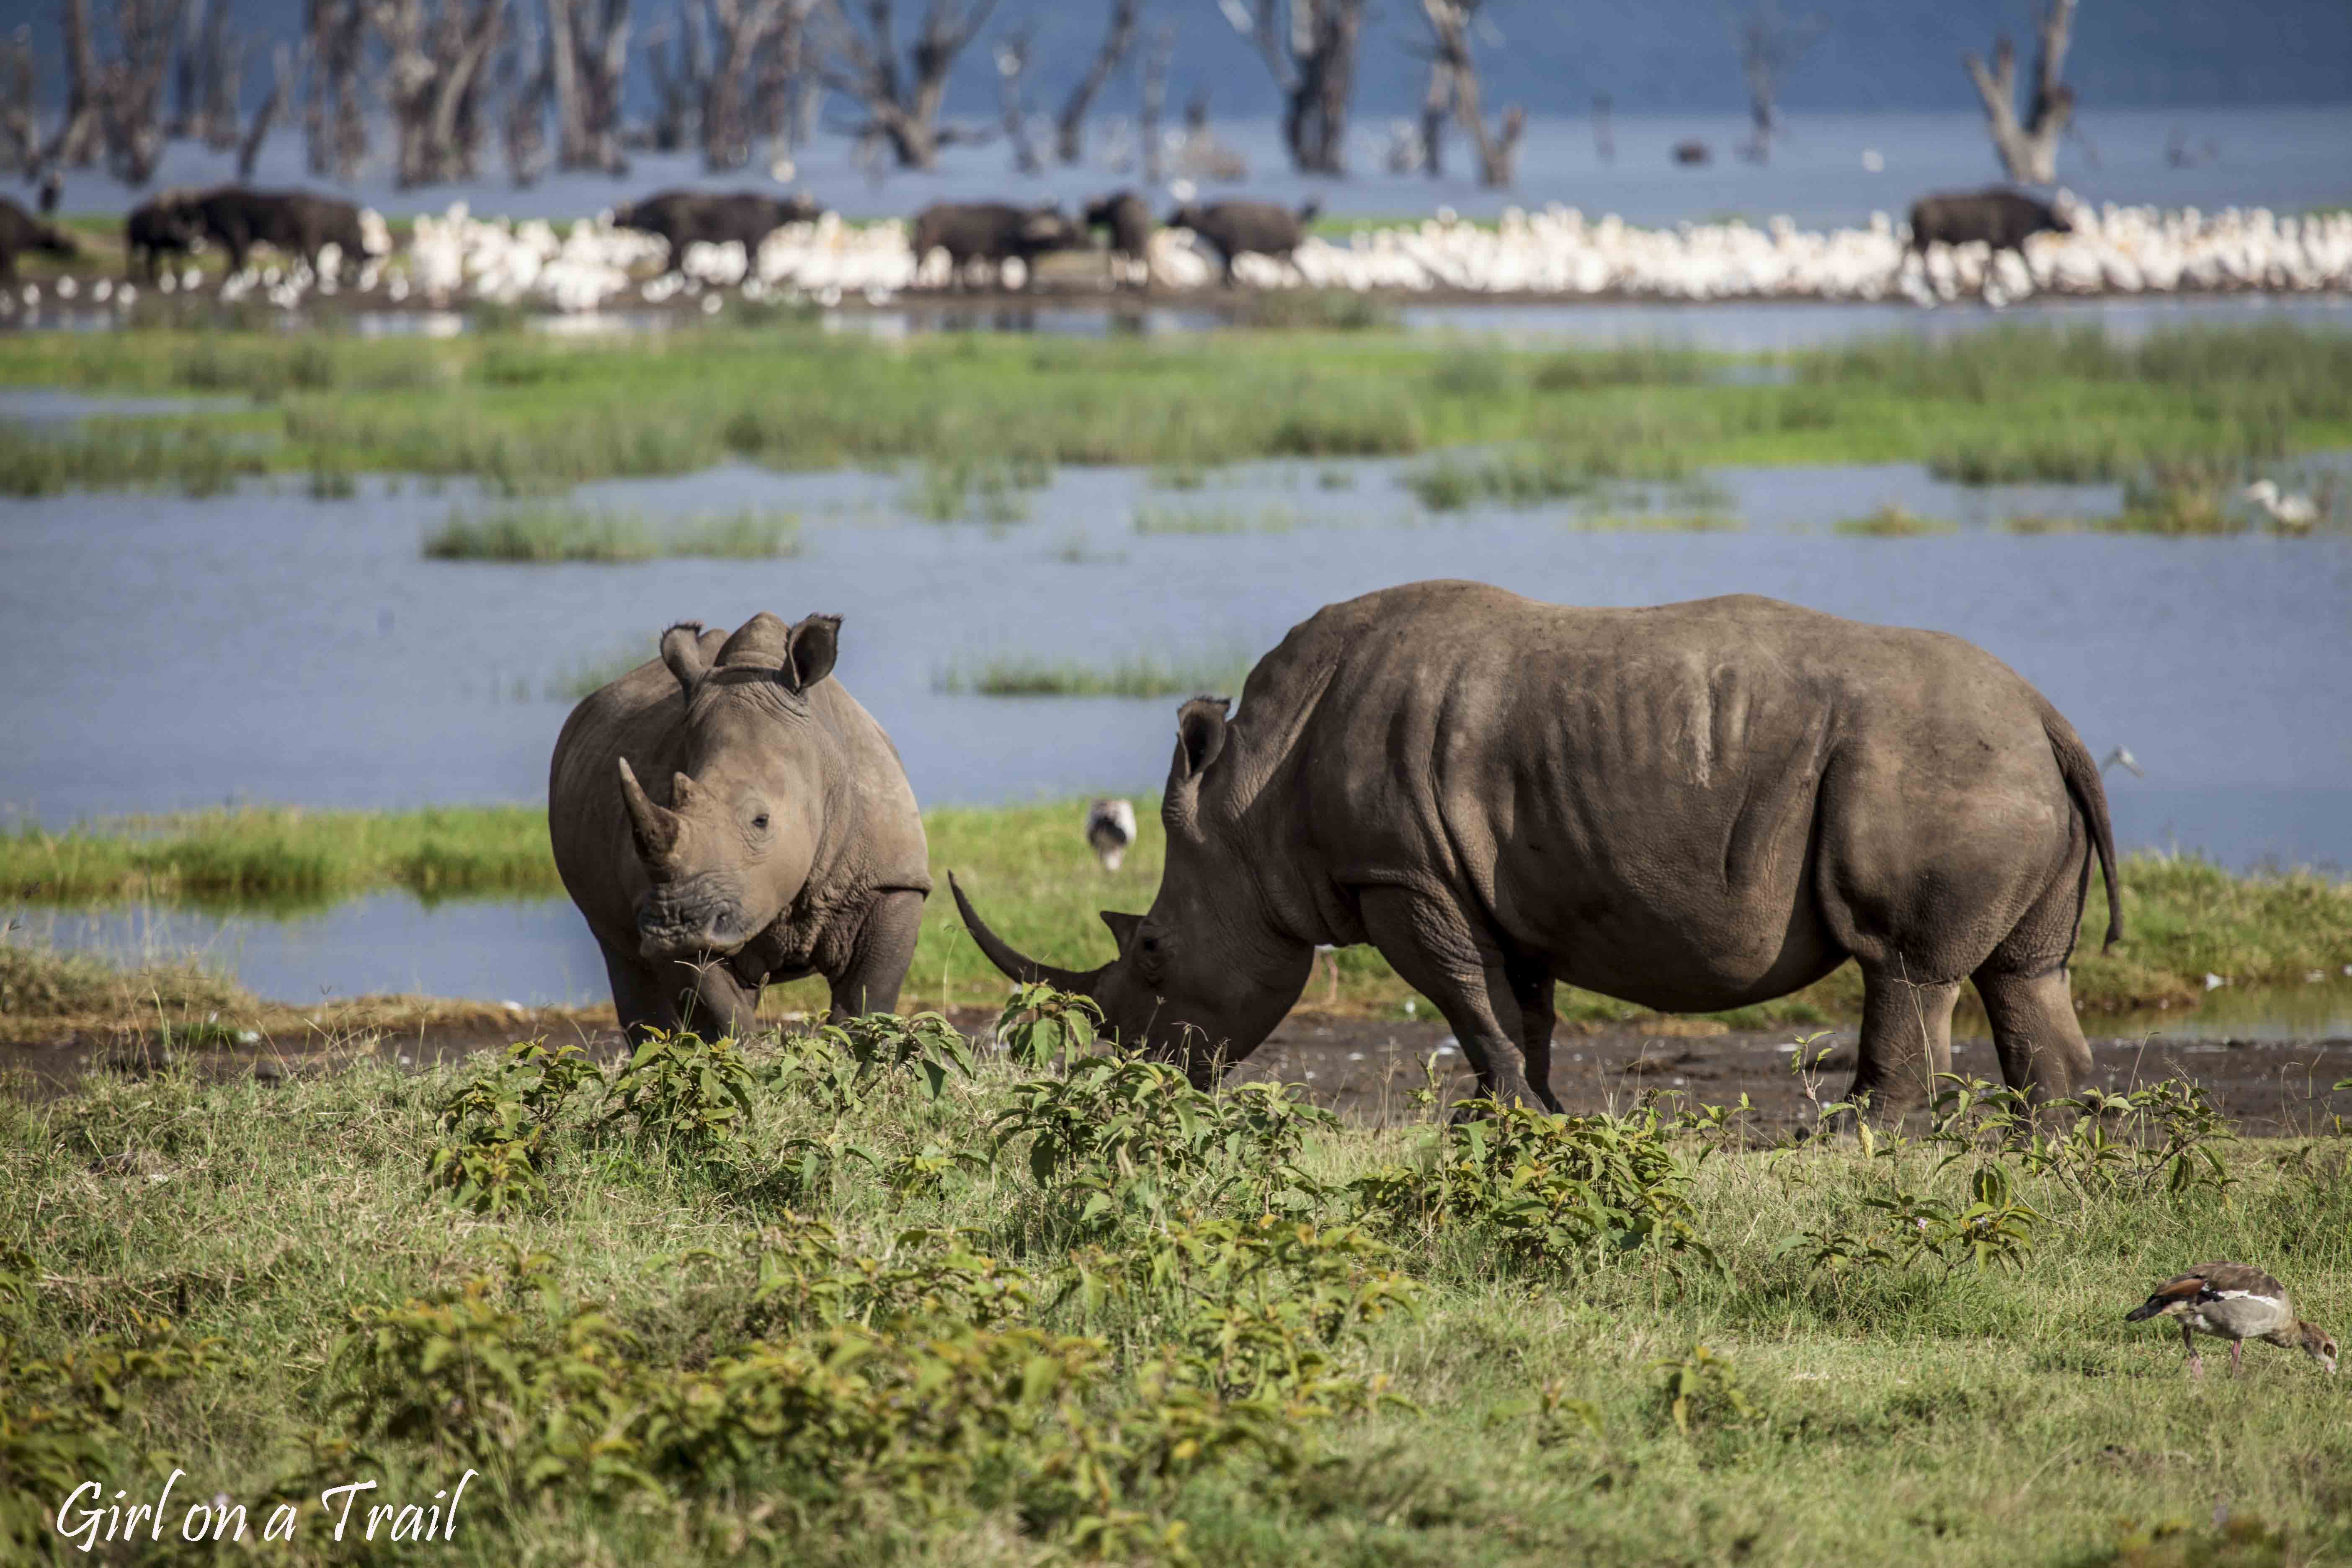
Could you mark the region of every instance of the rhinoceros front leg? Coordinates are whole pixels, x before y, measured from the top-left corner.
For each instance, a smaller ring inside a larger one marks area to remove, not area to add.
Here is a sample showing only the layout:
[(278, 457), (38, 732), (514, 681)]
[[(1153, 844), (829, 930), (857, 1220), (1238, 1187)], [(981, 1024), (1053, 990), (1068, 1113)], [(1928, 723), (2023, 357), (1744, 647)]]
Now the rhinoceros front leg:
[(1960, 983), (1913, 980), (1901, 963), (1893, 966), (1864, 963), (1864, 1015), (1858, 1038), (1856, 1072), (1847, 1099), (1866, 1101), (1867, 1115), (1892, 1124), (1929, 1099), (1936, 1077), (1951, 1071), (1950, 1025)]
[(758, 988), (746, 985), (722, 960), (693, 964), (676, 961), (649, 965), (632, 953), (624, 954), (606, 945), (604, 951), (618, 1022), (626, 1038), (640, 1042), (649, 1030), (690, 1031), (707, 1037), (742, 1037), (755, 1030)]
[(900, 990), (919, 938), (925, 895), (918, 890), (898, 889), (880, 895), (869, 909), (846, 969), (831, 979), (831, 1017), (835, 1021), (868, 1014), (895, 1012)]
[[(1396, 887), (1377, 887), (1362, 891), (1359, 903), (1367, 936), (1402, 978), (1436, 1005), (1453, 1030), (1477, 1078), (1481, 1094), (1507, 1106), (1516, 1100), (1556, 1108), (1547, 1082), (1532, 1086), (1516, 1060), (1524, 1022), (1500, 946), (1477, 933), (1451, 901)], [(1540, 1063), (1530, 1060), (1529, 1067), (1539, 1072), (1548, 1068), (1549, 1050)]]

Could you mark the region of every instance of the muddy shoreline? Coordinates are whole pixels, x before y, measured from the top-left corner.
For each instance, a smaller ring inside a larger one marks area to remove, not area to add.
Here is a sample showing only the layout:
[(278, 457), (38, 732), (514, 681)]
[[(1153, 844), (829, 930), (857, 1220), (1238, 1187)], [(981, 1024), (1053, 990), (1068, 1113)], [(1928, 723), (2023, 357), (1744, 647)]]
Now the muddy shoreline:
[[(0, 1086), (39, 1100), (67, 1095), (92, 1073), (137, 1077), (181, 1066), (209, 1079), (278, 1081), (375, 1061), (406, 1069), (447, 1064), (523, 1039), (579, 1040), (600, 1060), (622, 1054), (618, 1031), (593, 1015), (552, 1012), (499, 1022), (482, 1017), (233, 1044), (177, 1046), (134, 1029), (83, 1026), (0, 1043)], [(1814, 1105), (1842, 1093), (1853, 1068), (1853, 1026), (1821, 1032), (1807, 1054), (1830, 1049), (1811, 1086), (1794, 1071), (1791, 1031), (1727, 1031), (1702, 1020), (1653, 1020), (1643, 1025), (1562, 1031), (1555, 1037), (1552, 1084), (1569, 1111), (1627, 1110), (1652, 1091), (1682, 1096), (1685, 1104), (1734, 1105), (1748, 1097), (1751, 1129), (1766, 1136), (1811, 1122)], [(2094, 1087), (2117, 1092), (2173, 1077), (2196, 1081), (2244, 1136), (2309, 1136), (2333, 1130), (2333, 1117), (2352, 1117), (2352, 1090), (2332, 1087), (2352, 1078), (2352, 1034), (2277, 1038), (2190, 1038), (2157, 1033), (2093, 1036)], [(1375, 1125), (1414, 1120), (1431, 1058), (1450, 1099), (1470, 1092), (1470, 1071), (1444, 1023), (1299, 1012), (1232, 1072), (1231, 1081), (1280, 1080), (1302, 1084), (1311, 1098), (1356, 1122)], [(1989, 1037), (1955, 1039), (1954, 1070), (1996, 1081), (2000, 1072)], [(976, 1036), (995, 1021), (993, 1011), (958, 1008), (953, 1022)]]

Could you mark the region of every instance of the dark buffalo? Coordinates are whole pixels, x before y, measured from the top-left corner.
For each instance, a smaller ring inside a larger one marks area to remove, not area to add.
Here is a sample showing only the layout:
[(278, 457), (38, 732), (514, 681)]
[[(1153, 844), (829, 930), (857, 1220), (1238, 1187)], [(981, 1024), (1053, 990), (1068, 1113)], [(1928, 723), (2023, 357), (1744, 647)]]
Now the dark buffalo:
[(1142, 198), (1131, 191), (1124, 190), (1091, 202), (1085, 210), (1085, 222), (1089, 229), (1108, 229), (1111, 254), (1144, 269), (1143, 283), (1149, 287), (1148, 252), (1153, 226), (1149, 209)]
[(698, 242), (718, 245), (732, 241), (743, 246), (748, 258), (773, 229), (795, 223), (814, 222), (825, 210), (804, 195), (779, 197), (759, 193), (707, 193), (667, 190), (615, 210), (614, 226), (659, 236), (669, 247), (665, 270), (677, 270), (687, 247)]
[(155, 280), (159, 262), (165, 254), (184, 255), (193, 251), (200, 237), (199, 227), (186, 205), (194, 193), (168, 190), (132, 209), (125, 217), (125, 243), (127, 258), (131, 270), (152, 283)]
[(189, 196), (180, 205), (199, 236), (228, 249), (231, 273), (245, 270), (252, 246), (265, 243), (289, 256), (299, 256), (316, 270), (324, 247), (331, 243), (339, 247), (342, 262), (355, 263), (366, 255), (358, 207), (349, 202), (299, 192), (268, 192), (226, 185)]
[(1040, 963), (1002, 941), (958, 890), (962, 924), (1000, 969), (1090, 996), (1119, 1042), (1183, 1062), (1202, 1085), (1265, 1039), (1302, 994), (1318, 945), (1371, 944), (1445, 1016), (1486, 1091), (1559, 1108), (1548, 1082), (1558, 983), (1665, 1011), (1716, 1012), (1786, 995), (1854, 959), (1864, 987), (1853, 1092), (1883, 1114), (1915, 1107), (1950, 1067), (1949, 1024), (1963, 985), (1974, 983), (2006, 1081), (2040, 1097), (2066, 1097), (2092, 1068), (2066, 978), (2091, 873), (2105, 876), (2111, 942), (2121, 934), (2110, 824), (2098, 766), (2072, 726), (2024, 679), (1984, 651), (1948, 635), (1864, 625), (1746, 595), (1631, 610), (1542, 605), (1481, 584), (1434, 581), (1391, 588), (1327, 608), (1296, 628), (1248, 674), (1237, 715), (1210, 698), (1183, 704), (1163, 799), (1165, 871), (1148, 912), (1106, 912), (1118, 956), (1085, 972)]
[(45, 251), (65, 258), (79, 254), (75, 242), (60, 230), (33, 216), (13, 201), (0, 197), (0, 282), (13, 283), (16, 279), (16, 260), (19, 253), (30, 250)]
[(1997, 252), (2007, 248), (2023, 258), (2023, 242), (2035, 232), (2072, 233), (2072, 224), (2052, 205), (2032, 197), (2005, 190), (1990, 189), (1976, 193), (1935, 195), (1921, 199), (1911, 207), (1909, 248), (1924, 256), (1930, 245), (1940, 242), (1952, 247), (1981, 240)]
[(1233, 285), (1234, 258), (1244, 253), (1255, 253), (1287, 261), (1304, 239), (1306, 226), (1320, 211), (1319, 202), (1311, 200), (1295, 211), (1266, 202), (1230, 200), (1202, 205), (1186, 202), (1170, 213), (1165, 226), (1188, 229), (1214, 249), (1220, 258), (1224, 283)]
[(970, 261), (983, 260), (999, 265), (1015, 258), (1033, 268), (1037, 256), (1053, 251), (1085, 247), (1087, 233), (1051, 203), (1027, 208), (1002, 203), (940, 204), (927, 206), (916, 216), (909, 244), (919, 268), (934, 249), (946, 249), (958, 282)]

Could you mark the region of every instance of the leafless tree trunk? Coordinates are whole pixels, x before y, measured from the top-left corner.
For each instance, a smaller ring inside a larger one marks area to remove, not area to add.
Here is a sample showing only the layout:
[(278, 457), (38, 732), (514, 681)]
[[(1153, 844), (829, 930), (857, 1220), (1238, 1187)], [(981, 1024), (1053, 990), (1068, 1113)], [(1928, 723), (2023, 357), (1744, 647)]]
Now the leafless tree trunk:
[(1157, 185), (1162, 178), (1163, 132), (1160, 126), (1165, 105), (1168, 75), (1174, 49), (1175, 30), (1172, 25), (1164, 23), (1154, 29), (1151, 40), (1141, 57), (1139, 132), (1143, 145), (1143, 175), (1147, 183)]
[(650, 144), (657, 151), (677, 152), (690, 144), (698, 134), (700, 104), (707, 90), (709, 69), (702, 30), (688, 0), (681, 0), (674, 22), (658, 24), (646, 34), (646, 55), (656, 94), (656, 108), (650, 133)]
[(529, 188), (542, 174), (546, 164), (545, 123), (551, 88), (547, 44), (527, 11), (519, 34), (503, 53), (497, 72), (497, 84), (505, 101), (501, 130), (509, 178), (516, 188)]
[(900, 167), (927, 169), (935, 165), (939, 148), (972, 136), (939, 121), (953, 62), (985, 23), (997, 0), (928, 0), (922, 27), (909, 53), (908, 68), (901, 69), (894, 30), (893, 0), (863, 0), (864, 26), (851, 20), (848, 0), (824, 0), (816, 15), (823, 18), (820, 76), (825, 85), (859, 101), (868, 119), (860, 135), (884, 140)]
[(242, 76), (248, 46), (246, 38), (227, 28), (227, 0), (213, 0), (206, 12), (198, 47), (201, 52), (195, 71), (196, 106), (193, 123), (184, 133), (198, 137), (214, 151), (229, 151), (240, 145), (239, 123), (242, 108)]
[(1744, 16), (1727, 17), (1740, 58), (1751, 105), (1751, 138), (1739, 151), (1750, 163), (1769, 163), (1771, 140), (1778, 128), (1777, 92), (1779, 79), (1821, 37), (1826, 24), (1816, 15), (1790, 20), (1780, 17), (1772, 0), (1759, 0), (1754, 10)]
[[(115, 57), (96, 67), (83, 96), (92, 107), (110, 174), (129, 185), (142, 185), (150, 178), (165, 145), (164, 91), (180, 24), (181, 0), (118, 0), (114, 7)], [(59, 140), (71, 139), (77, 128), (71, 109)], [(81, 12), (81, 0), (66, 0), (68, 17)], [(92, 64), (85, 18), (83, 64)]]
[(1482, 0), (1423, 0), (1423, 8), (1433, 34), (1430, 85), (1423, 107), (1423, 134), (1427, 172), (1437, 176), (1444, 119), (1449, 110), (1474, 142), (1478, 155), (1481, 184), (1491, 189), (1512, 184), (1517, 151), (1525, 131), (1525, 113), (1517, 105), (1506, 106), (1495, 129), (1490, 131), (1483, 117), (1480, 88), (1469, 35)]
[(396, 131), (395, 182), (404, 188), (471, 177), (481, 120), (474, 106), (505, 23), (505, 0), (476, 0), (471, 11), (463, 10), (458, 0), (442, 0), (437, 12), (428, 16), (425, 0), (374, 0), (374, 17), (391, 58), (387, 94)]
[(1357, 49), (1368, 0), (1218, 0), (1225, 17), (1255, 44), (1285, 99), (1283, 132), (1295, 166), (1301, 173), (1339, 175), (1345, 173), (1345, 142)]
[(192, 0), (184, 13), (184, 26), (173, 74), (173, 112), (166, 135), (174, 140), (189, 137), (195, 132), (202, 110), (202, 86), (199, 77), (199, 63), (203, 54), (202, 36), (211, 9), (204, 0)]
[(588, 168), (617, 175), (627, 169), (619, 141), (623, 83), (630, 28), (629, 0), (547, 0), (551, 86), (556, 104), (558, 165), (562, 168)]
[(1056, 156), (1063, 164), (1079, 164), (1083, 156), (1083, 124), (1093, 102), (1132, 49), (1140, 12), (1140, 0), (1111, 0), (1109, 19), (1106, 36), (1087, 70), (1067, 97), (1056, 119)]
[(1614, 149), (1612, 116), (1613, 102), (1610, 94), (1595, 94), (1593, 101), (1593, 126), (1596, 155), (1602, 163), (1613, 163)]
[(257, 158), (278, 114), (294, 96), (295, 73), (292, 52), (288, 45), (281, 43), (276, 46), (272, 55), (273, 80), (271, 89), (255, 113), (237, 147), (237, 179), (248, 183), (254, 176)]
[(706, 168), (715, 171), (740, 168), (749, 162), (758, 135), (778, 135), (783, 128), (790, 79), (799, 74), (804, 27), (813, 0), (706, 0), (712, 60), (702, 83), (699, 121)]
[(997, 42), (993, 52), (998, 72), (1000, 114), (1006, 135), (1014, 153), (1016, 173), (1033, 175), (1041, 172), (1042, 164), (1028, 129), (1029, 114), (1024, 84), (1034, 28), (1025, 24)]
[(2058, 143), (2070, 124), (2075, 102), (2074, 91), (2063, 79), (2076, 0), (2042, 0), (2036, 9), (2037, 55), (2032, 100), (2021, 122), (2015, 98), (2016, 58), (2012, 42), (2005, 34), (1997, 39), (1991, 70), (1974, 54), (1964, 56), (1964, 65), (1983, 105), (1995, 149), (2010, 179), (2021, 183), (2050, 184), (2055, 181)]
[(32, 29), (28, 25), (16, 26), (5, 45), (0, 45), (0, 166), (31, 176), (36, 174), (41, 161)]
[(58, 132), (43, 154), (45, 164), (83, 168), (95, 162), (103, 142), (99, 109), (102, 100), (97, 58), (91, 38), (87, 0), (61, 0), (61, 22), (66, 55), (67, 97)]
[(309, 168), (313, 174), (349, 184), (369, 152), (360, 71), (366, 53), (367, 15), (362, 0), (310, 0), (306, 19), (306, 49), (309, 66), (305, 113)]

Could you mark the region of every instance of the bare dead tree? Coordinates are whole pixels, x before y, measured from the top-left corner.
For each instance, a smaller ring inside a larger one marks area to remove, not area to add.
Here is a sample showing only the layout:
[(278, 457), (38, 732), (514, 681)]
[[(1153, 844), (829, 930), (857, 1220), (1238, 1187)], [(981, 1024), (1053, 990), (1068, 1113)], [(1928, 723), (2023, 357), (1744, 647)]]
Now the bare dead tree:
[(1595, 94), (1593, 100), (1593, 127), (1596, 154), (1602, 163), (1613, 163), (1614, 153), (1613, 131), (1612, 121), (1613, 101), (1610, 94)]
[(1016, 173), (1034, 175), (1041, 172), (1042, 164), (1028, 128), (1029, 113), (1024, 85), (1034, 25), (1025, 23), (998, 40), (992, 52), (997, 68), (1000, 114), (1007, 138), (1013, 151)]
[(226, 0), (214, 0), (205, 10), (205, 25), (196, 43), (200, 53), (195, 70), (196, 106), (192, 124), (183, 133), (195, 136), (215, 151), (229, 151), (240, 145), (239, 125), (243, 94), (243, 72), (248, 47), (246, 38), (227, 26), (228, 6)]
[(278, 43), (272, 53), (273, 79), (271, 89), (257, 108), (237, 147), (237, 179), (247, 183), (253, 179), (258, 156), (278, 115), (295, 95), (295, 73), (293, 52), (286, 43)]
[(1163, 132), (1160, 129), (1166, 97), (1168, 75), (1174, 50), (1175, 30), (1172, 25), (1164, 23), (1155, 28), (1150, 41), (1141, 55), (1140, 68), (1139, 133), (1143, 145), (1143, 177), (1154, 186), (1162, 179)]
[(457, 0), (443, 0), (428, 14), (425, 0), (373, 0), (373, 16), (391, 60), (385, 93), (396, 129), (395, 182), (402, 189), (471, 177), (481, 122), (477, 103), (484, 89), (489, 60), (505, 27), (505, 0), (476, 0), (469, 10)]
[(1133, 48), (1140, 11), (1140, 0), (1111, 0), (1108, 22), (1105, 37), (1087, 71), (1071, 90), (1056, 118), (1055, 155), (1063, 164), (1077, 164), (1083, 160), (1083, 125), (1095, 100)]
[(101, 98), (99, 64), (92, 39), (87, 0), (61, 0), (61, 21), (66, 59), (66, 100), (57, 133), (44, 152), (41, 162), (49, 166), (85, 167), (95, 162), (104, 142), (100, 115)]
[(2057, 145), (2071, 123), (2075, 104), (2074, 91), (2063, 79), (2076, 0), (2042, 0), (2036, 9), (2037, 52), (2032, 96), (2021, 121), (2016, 104), (2016, 57), (2013, 44), (2007, 35), (1998, 37), (1990, 71), (1975, 54), (1964, 55), (1964, 66), (1980, 99), (1996, 152), (2010, 179), (2021, 183), (2050, 184), (2056, 180)]
[(787, 160), (813, 132), (815, 106), (813, 73), (809, 70), (806, 58), (807, 17), (814, 0), (792, 0), (779, 24), (770, 28), (753, 49), (749, 68), (749, 119), (755, 134), (767, 138), (772, 155)]
[(304, 119), (309, 169), (315, 175), (349, 184), (368, 154), (368, 137), (361, 69), (365, 61), (369, 19), (363, 0), (307, 0), (305, 44), (308, 68)]
[(629, 0), (547, 0), (551, 76), (557, 116), (557, 163), (562, 169), (586, 168), (617, 175), (627, 169), (620, 141), (623, 87), (630, 30)]
[(200, 61), (203, 56), (202, 35), (213, 8), (203, 0), (191, 0), (184, 13), (184, 26), (173, 75), (173, 113), (166, 133), (173, 140), (186, 138), (195, 132), (201, 110)]
[(0, 167), (32, 177), (42, 162), (32, 29), (28, 25), (19, 25), (0, 47)]
[(1527, 124), (1524, 110), (1516, 105), (1505, 107), (1496, 127), (1490, 131), (1484, 119), (1479, 81), (1471, 46), (1471, 33), (1483, 0), (1423, 0), (1423, 8), (1433, 33), (1430, 84), (1424, 100), (1423, 134), (1426, 169), (1433, 178), (1439, 175), (1444, 121), (1450, 114), (1471, 138), (1478, 154), (1480, 184), (1491, 189), (1512, 184), (1517, 153)]
[(701, 85), (699, 124), (706, 168), (715, 171), (740, 168), (751, 160), (754, 141), (761, 135), (779, 136), (784, 131), (793, 80), (800, 74), (804, 30), (813, 0), (704, 0), (711, 47), (710, 64)]
[(883, 141), (900, 167), (925, 169), (934, 166), (940, 147), (975, 138), (971, 132), (940, 124), (948, 79), (955, 60), (985, 23), (997, 0), (928, 0), (921, 27), (903, 68), (898, 58), (892, 0), (863, 0), (864, 26), (851, 20), (848, 0), (824, 0), (814, 16), (820, 20), (819, 75), (824, 85), (858, 101), (867, 117), (860, 137)]
[(1772, 137), (1778, 130), (1777, 94), (1780, 79), (1818, 41), (1827, 26), (1817, 14), (1793, 19), (1782, 18), (1772, 0), (1761, 0), (1745, 16), (1727, 13), (1726, 18), (1738, 53), (1750, 100), (1751, 136), (1739, 150), (1744, 159), (1759, 163), (1769, 162)]
[[(165, 146), (164, 90), (180, 23), (182, 0), (116, 0), (113, 16), (116, 53), (97, 68), (94, 99), (109, 172), (127, 185), (142, 185), (150, 179)], [(68, 0), (69, 7), (78, 7), (79, 0)]]
[(703, 32), (689, 0), (681, 0), (674, 21), (659, 23), (646, 32), (645, 52), (656, 99), (649, 136), (650, 146), (661, 152), (678, 152), (691, 143), (698, 134), (699, 110), (709, 72)]
[(545, 125), (551, 90), (548, 47), (534, 20), (527, 11), (496, 68), (495, 83), (505, 104), (501, 130), (509, 178), (517, 189), (531, 186), (544, 171), (547, 160)]
[(1345, 173), (1345, 142), (1356, 57), (1367, 0), (1217, 0), (1228, 22), (1254, 42), (1285, 99), (1283, 133), (1297, 171), (1340, 176)]

